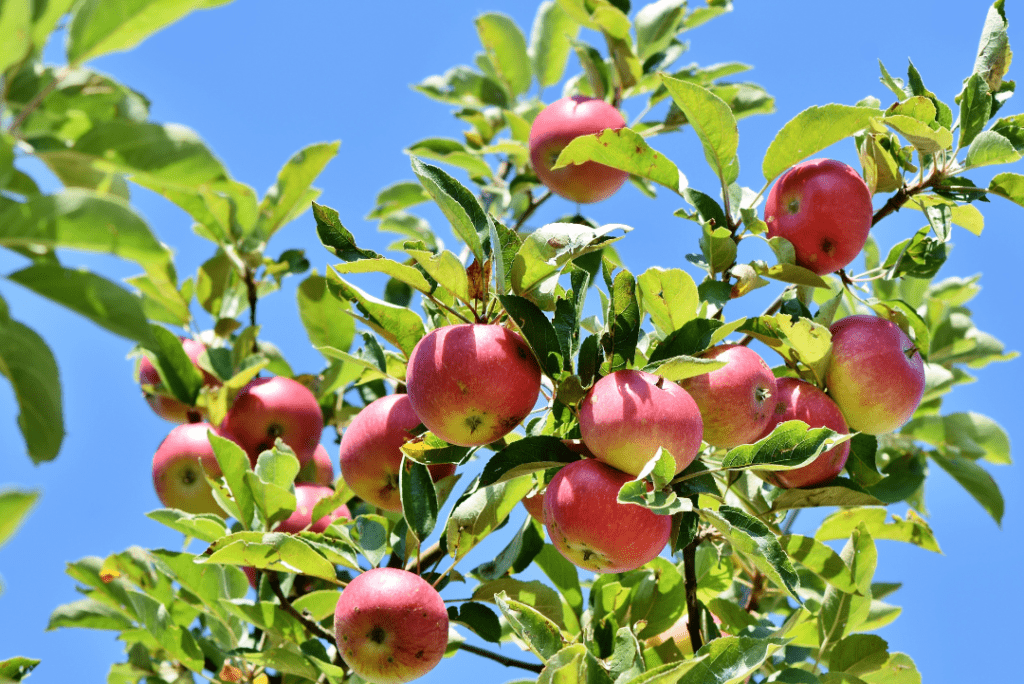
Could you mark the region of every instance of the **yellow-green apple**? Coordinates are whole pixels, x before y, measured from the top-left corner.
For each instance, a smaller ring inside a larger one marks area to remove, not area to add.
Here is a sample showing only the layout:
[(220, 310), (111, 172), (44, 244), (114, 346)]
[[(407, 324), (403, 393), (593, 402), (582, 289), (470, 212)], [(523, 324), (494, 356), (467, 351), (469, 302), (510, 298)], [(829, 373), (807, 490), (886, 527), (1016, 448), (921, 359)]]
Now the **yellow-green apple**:
[(863, 249), (872, 224), (873, 210), (870, 191), (861, 176), (850, 166), (833, 159), (816, 159), (799, 163), (785, 172), (773, 186), (766, 201), (764, 214), (769, 237), (782, 237), (793, 243), (797, 264), (819, 275), (831, 273), (849, 264)]
[(414, 412), (430, 431), (448, 443), (461, 446), (478, 446), (490, 443), (506, 435), (522, 422), (535, 406), (540, 390), (541, 371), (532, 351), (520, 335), (499, 325), (463, 324), (437, 328), (422, 338), (410, 354), (406, 377), (407, 391)]
[(208, 437), (208, 431), (235, 441), (226, 431), (217, 429), (207, 423), (187, 423), (174, 427), (154, 453), (152, 469), (154, 486), (158, 497), (165, 506), (182, 510), (191, 514), (212, 513), (224, 517), (228, 516), (213, 497), (210, 485), (203, 476), (204, 471), (211, 478), (221, 477), (221, 471)]
[(696, 401), (704, 422), (703, 439), (710, 445), (721, 448), (728, 448), (756, 441), (770, 419), (775, 405), (776, 380), (770, 368), (756, 352), (742, 345), (719, 345), (698, 355), (703, 358), (724, 361), (726, 365), (716, 370), (683, 380), (681, 384)]
[(832, 339), (832, 355), (826, 375), (826, 384), (829, 394), (839, 407), (850, 428), (873, 435), (891, 432), (908, 421), (920, 403), (925, 388), (925, 374), (923, 360), (913, 341), (896, 323), (871, 315), (853, 315), (837, 320), (830, 328)]
[(529, 137), (531, 163), (538, 177), (550, 190), (563, 197), (579, 203), (592, 203), (607, 199), (622, 186), (628, 177), (628, 173), (593, 161), (551, 170), (560, 153), (575, 137), (599, 133), (607, 129), (619, 129), (625, 126), (624, 118), (616, 108), (603, 100), (581, 96), (562, 98), (546, 107), (534, 118)]
[[(766, 437), (781, 423), (791, 420), (802, 420), (811, 428), (826, 427), (840, 434), (847, 434), (849, 429), (841, 411), (834, 401), (816, 386), (800, 379), (785, 377), (777, 379), (777, 403), (769, 423), (761, 437)], [(786, 488), (812, 487), (831, 480), (841, 472), (849, 456), (850, 445), (847, 441), (822, 453), (811, 463), (793, 470), (765, 472), (765, 476), (775, 485)]]
[[(158, 416), (175, 423), (200, 422), (206, 415), (205, 409), (187, 405), (166, 393), (157, 370), (149, 358), (142, 356), (139, 366), (139, 382), (145, 386), (150, 386), (159, 391), (153, 392), (143, 389), (144, 398)], [(189, 338), (181, 338), (183, 349), (192, 362), (202, 373), (204, 385), (215, 388), (221, 384), (216, 377), (199, 367), (198, 359), (206, 349), (205, 344)]]
[(661, 447), (669, 451), (675, 459), (675, 470), (678, 474), (693, 461), (700, 448), (703, 421), (697, 404), (687, 391), (674, 382), (641, 370), (619, 370), (601, 378), (590, 389), (580, 405), (579, 422), (582, 441), (597, 459), (631, 475), (637, 475)]
[(324, 486), (333, 486), (335, 478), (333, 464), (327, 449), (321, 444), (317, 444), (312, 460), (304, 463), (294, 481), (301, 483), (312, 483)]
[[(663, 632), (657, 635), (647, 638), (644, 643), (649, 648), (654, 648), (668, 641), (673, 641), (681, 653), (688, 658), (693, 654), (692, 642), (689, 635), (688, 620), (688, 614), (685, 610), (675, 623)], [(713, 622), (717, 625), (721, 625), (721, 619), (711, 613)], [(730, 636), (725, 632), (719, 632), (723, 636)]]
[(671, 516), (657, 514), (646, 508), (632, 504), (622, 504), (617, 501), (618, 491), (633, 477), (595, 459), (584, 459), (566, 465), (558, 471), (546, 488), (543, 505), (546, 530), (550, 541), (564, 557), (579, 567), (599, 573), (617, 573), (636, 569), (656, 557), (668, 542), (671, 531)]
[[(341, 471), (345, 483), (361, 498), (377, 507), (394, 512), (402, 512), (399, 484), (399, 475), (403, 457), (401, 446), (412, 437), (411, 430), (422, 422), (413, 409), (408, 394), (393, 394), (376, 399), (359, 412), (344, 431), (339, 451)], [(427, 466), (435, 482), (454, 473), (456, 468), (455, 464), (444, 463)]]
[(238, 444), (244, 448), (254, 467), (260, 453), (273, 447), (278, 437), (293, 450), (301, 466), (311, 461), (321, 436), (323, 425), (322, 413), (314, 394), (298, 381), (282, 376), (255, 378), (239, 391), (222, 424), (224, 428), (234, 435)]
[(320, 533), (324, 531), (333, 521), (339, 518), (352, 518), (349, 509), (343, 504), (330, 513), (315, 521), (311, 520), (313, 509), (320, 500), (333, 495), (335, 491), (330, 487), (307, 483), (295, 483), (296, 509), (289, 517), (275, 526), (274, 531), (290, 533), (295, 533), (307, 530)]
[(439, 663), (447, 647), (449, 620), (445, 605), (438, 592), (420, 576), (402, 569), (383, 567), (363, 572), (348, 583), (340, 595), (335, 610), (334, 625), (337, 648), (346, 664), (360, 677), (377, 684), (403, 684), (424, 675)]

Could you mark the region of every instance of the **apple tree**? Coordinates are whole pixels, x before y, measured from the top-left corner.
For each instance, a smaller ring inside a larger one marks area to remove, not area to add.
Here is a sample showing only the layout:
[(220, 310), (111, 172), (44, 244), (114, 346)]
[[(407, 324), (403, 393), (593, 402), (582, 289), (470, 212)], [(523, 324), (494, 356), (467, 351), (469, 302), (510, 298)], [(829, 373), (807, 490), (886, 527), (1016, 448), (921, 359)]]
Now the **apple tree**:
[[(195, 8), (196, 3), (23, 2), (0, 3), (0, 74), (0, 243), (29, 264), (6, 277), (136, 344), (136, 374), (154, 411), (176, 423), (154, 461), (154, 482), (164, 507), (146, 515), (185, 536), (184, 551), (140, 548), (70, 562), (67, 571), (85, 598), (54, 609), (49, 626), (111, 630), (126, 646), (108, 681), (405, 682), (427, 673), (442, 657), (488, 657), (542, 682), (872, 684), (920, 682), (913, 660), (873, 633), (900, 613), (887, 599), (895, 587), (875, 577), (878, 539), (896, 540), (938, 552), (936, 537), (922, 515), (928, 464), (948, 472), (998, 523), (1004, 500), (984, 463), (1009, 462), (1006, 433), (985, 415), (943, 412), (944, 398), (985, 364), (1012, 359), (1000, 342), (976, 328), (966, 305), (978, 292), (977, 279), (942, 275), (954, 230), (980, 234), (989, 199), (1024, 205), (1024, 175), (1006, 171), (979, 185), (978, 168), (1021, 160), (1024, 117), (1001, 111), (1014, 92), (1003, 0), (989, 9), (973, 69), (954, 98), (939, 99), (912, 65), (904, 81), (881, 67), (885, 98), (812, 106), (784, 124), (760, 161), (764, 187), (739, 186), (739, 119), (773, 111), (773, 97), (757, 84), (726, 80), (748, 68), (740, 63), (679, 67), (684, 34), (733, 8), (719, 0), (694, 8), (673, 0), (631, 8), (628, 0), (546, 0), (528, 36), (506, 15), (485, 12), (475, 22), (484, 51), (476, 62), (421, 81), (415, 90), (454, 111), (463, 135), (410, 142), (411, 175), (379, 191), (371, 216), (397, 238), (385, 255), (365, 248), (311, 185), (338, 151), (338, 143), (311, 143), (288, 160), (265, 195), (235, 179), (191, 129), (150, 121), (146, 97), (84, 65), (95, 56), (129, 48)], [(627, 180), (647, 196), (672, 192), (685, 203), (674, 216), (692, 223), (690, 262), (629, 271), (615, 249), (632, 227), (594, 222), (583, 206), (538, 227), (530, 219), (557, 194), (585, 204), (613, 195)], [(0, 367), (15, 391), (27, 453), (36, 463), (57, 457), (63, 435), (58, 367), (44, 340), (2, 307)], [(212, 252), (196, 273), (181, 280), (172, 253), (129, 203), (132, 185), (155, 191), (186, 212)], [(261, 332), (259, 303), (292, 277), (308, 342), (324, 356), (321, 368), (296, 369)], [(698, 190), (670, 156), (669, 133), (696, 137), (718, 184)], [(138, 265), (142, 273), (123, 282), (65, 263), (69, 249), (110, 254)], [(325, 247), (317, 257), (292, 249), (268, 253), (270, 237), (298, 217)], [(899, 210), (920, 212), (922, 228), (891, 245), (878, 245), (870, 229)], [(12, 533), (36, 495), (13, 489), (0, 494), (0, 544)], [(41, 49), (62, 20), (67, 25), (67, 65), (43, 65)], [(20, 681), (38, 664), (29, 654), (0, 661), (0, 681)], [(45, 164), (63, 187), (48, 193), (25, 169), (26, 158)], [(854, 145), (861, 169), (821, 157), (836, 144)], [(340, 458), (315, 453), (325, 428), (338, 434)], [(522, 650), (517, 657), (466, 642), (468, 633)], [(801, 510), (828, 510), (817, 529), (795, 527)], [(416, 211), (437, 208), (450, 226), (438, 230)], [(561, 97), (544, 101), (530, 90), (561, 85)], [(507, 524), (520, 501), (531, 512), (519, 526)], [(767, 308), (748, 304), (760, 289), (773, 293)], [(626, 102), (644, 113), (629, 122), (618, 112)], [(367, 291), (366, 278), (386, 284), (378, 295)]]

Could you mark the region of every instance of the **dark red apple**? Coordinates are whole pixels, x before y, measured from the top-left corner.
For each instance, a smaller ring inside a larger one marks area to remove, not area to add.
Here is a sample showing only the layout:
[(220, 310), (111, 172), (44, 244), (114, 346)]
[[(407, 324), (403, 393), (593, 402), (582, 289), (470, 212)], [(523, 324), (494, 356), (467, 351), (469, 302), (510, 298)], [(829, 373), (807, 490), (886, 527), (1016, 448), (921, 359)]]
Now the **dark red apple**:
[(321, 410), (313, 393), (298, 381), (281, 376), (254, 379), (240, 390), (226, 416), (223, 425), (246, 451), (254, 467), (260, 453), (273, 447), (278, 437), (293, 450), (301, 466), (313, 460), (323, 429), (323, 419)]

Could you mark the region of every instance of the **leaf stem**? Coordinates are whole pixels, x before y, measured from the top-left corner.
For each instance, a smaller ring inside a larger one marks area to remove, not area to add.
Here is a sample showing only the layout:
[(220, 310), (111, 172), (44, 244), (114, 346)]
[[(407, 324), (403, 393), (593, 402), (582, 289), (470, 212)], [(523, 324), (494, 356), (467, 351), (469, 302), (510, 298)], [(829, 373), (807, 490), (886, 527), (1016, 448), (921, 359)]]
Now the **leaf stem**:
[[(535, 201), (531, 201), (531, 203), (519, 218), (512, 229), (514, 232), (518, 232), (523, 226), (526, 220), (548, 199), (553, 195), (549, 189)], [(492, 249), (500, 249), (500, 246), (492, 246)]]

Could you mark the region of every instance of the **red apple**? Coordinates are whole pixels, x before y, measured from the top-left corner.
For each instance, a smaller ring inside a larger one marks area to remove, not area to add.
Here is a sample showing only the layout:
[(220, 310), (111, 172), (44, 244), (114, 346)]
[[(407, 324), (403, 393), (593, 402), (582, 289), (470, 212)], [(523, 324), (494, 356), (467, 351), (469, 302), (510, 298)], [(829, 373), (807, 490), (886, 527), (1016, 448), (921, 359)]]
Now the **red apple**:
[(257, 572), (255, 568), (251, 566), (243, 566), (241, 569), (245, 574), (250, 586), (255, 590), (258, 590), (257, 579)]
[(768, 423), (775, 405), (776, 381), (771, 369), (757, 353), (747, 347), (739, 345), (720, 345), (701, 353), (699, 357), (726, 361), (726, 366), (705, 374), (685, 379), (681, 384), (696, 401), (704, 421), (703, 440), (711, 445), (722, 449), (756, 441)]
[(826, 385), (830, 395), (839, 407), (850, 428), (869, 434), (876, 435), (893, 431), (908, 421), (919, 405), (924, 393), (925, 375), (923, 360), (914, 343), (894, 322), (871, 315), (854, 315), (837, 320), (830, 328), (832, 339), (832, 356), (826, 375)]
[(312, 483), (324, 486), (333, 486), (335, 479), (333, 463), (327, 450), (322, 444), (318, 444), (314, 452), (312, 460), (303, 464), (299, 473), (296, 477), (296, 483)]
[(409, 358), (406, 381), (412, 408), (421, 421), (432, 433), (451, 444), (463, 446), (481, 446), (501, 438), (521, 423), (535, 406), (540, 389), (540, 368), (530, 348), (518, 334), (499, 325), (464, 324), (439, 328), (430, 332), (417, 343)]
[[(158, 393), (153, 393), (143, 390), (144, 398), (156, 414), (165, 419), (176, 423), (197, 422), (205, 416), (205, 409), (189, 406), (176, 399), (168, 394)], [(221, 384), (216, 377), (199, 367), (198, 359), (206, 349), (205, 344), (189, 338), (181, 338), (183, 347), (187, 355), (201, 372), (205, 386), (215, 387)], [(160, 377), (154, 365), (147, 357), (142, 356), (139, 366), (139, 383), (151, 386), (159, 390), (163, 389)]]
[(383, 567), (369, 570), (355, 577), (343, 590), (336, 606), (334, 624), (337, 647), (346, 664), (360, 677), (378, 684), (401, 684), (422, 676), (434, 668), (441, 660), (447, 647), (449, 622), (446, 607), (438, 592), (420, 576), (402, 569)]
[(229, 434), (206, 423), (187, 423), (175, 427), (162, 442), (154, 455), (152, 470), (154, 486), (159, 500), (167, 507), (179, 509), (192, 514), (211, 513), (224, 517), (228, 516), (213, 498), (210, 486), (203, 476), (203, 470), (211, 478), (221, 477), (221, 471), (208, 437), (209, 430), (222, 437), (233, 439)]
[(326, 515), (314, 522), (312, 518), (313, 509), (320, 500), (333, 495), (335, 491), (330, 487), (298, 482), (295, 486), (296, 509), (291, 516), (275, 526), (274, 531), (290, 533), (296, 533), (306, 530), (321, 533), (335, 520), (339, 518), (351, 518), (350, 512), (346, 505), (341, 505), (330, 514)]
[(579, 165), (570, 165), (557, 170), (551, 170), (562, 150), (576, 137), (599, 133), (606, 129), (621, 129), (626, 125), (623, 117), (617, 109), (603, 100), (581, 96), (561, 99), (545, 107), (534, 119), (529, 136), (529, 143), (531, 162), (538, 177), (550, 190), (563, 197), (579, 203), (594, 203), (608, 198), (622, 186), (628, 177), (628, 173), (596, 162), (589, 161)]
[[(849, 429), (840, 409), (830, 397), (817, 387), (800, 379), (785, 377), (777, 379), (777, 404), (767, 427), (761, 437), (767, 437), (780, 423), (791, 420), (802, 420), (811, 428), (826, 427), (840, 434), (847, 434)], [(820, 454), (814, 461), (797, 469), (785, 471), (773, 471), (765, 474), (772, 483), (785, 488), (812, 487), (832, 479), (842, 471), (849, 455), (851, 444), (847, 441)]]
[(237, 441), (246, 451), (254, 467), (260, 453), (273, 447), (276, 438), (281, 438), (295, 453), (301, 466), (312, 461), (322, 433), (323, 419), (321, 410), (313, 393), (298, 381), (281, 376), (254, 379), (239, 391), (223, 422), (223, 426), (236, 437)]
[[(420, 419), (413, 410), (409, 396), (405, 394), (395, 394), (379, 398), (368, 405), (357, 414), (343, 433), (339, 454), (342, 476), (346, 484), (361, 498), (377, 507), (394, 512), (402, 512), (399, 484), (399, 471), (403, 457), (401, 446), (413, 436), (408, 432), (420, 424)], [(456, 464), (435, 464), (428, 467), (434, 482), (455, 472)]]
[(546, 489), (543, 505), (546, 529), (551, 542), (565, 558), (579, 567), (599, 573), (617, 573), (636, 569), (659, 555), (669, 540), (671, 529), (671, 516), (657, 514), (641, 506), (617, 503), (619, 489), (633, 477), (595, 459), (584, 459), (569, 464), (558, 471)]
[(863, 179), (853, 168), (839, 161), (828, 159), (817, 159), (802, 162), (787, 170), (774, 185), (767, 198), (764, 215), (769, 237), (781, 236), (793, 243), (797, 264), (819, 275), (831, 273), (849, 264), (863, 249), (873, 221), (871, 193)]
[[(543, 503), (546, 486), (544, 482), (542, 473), (538, 473), (540, 487), (523, 498), (522, 503), (527, 512), (537, 521), (542, 524), (544, 523)], [(563, 439), (562, 442), (572, 452), (586, 458), (594, 458), (594, 455), (580, 439)]]
[(579, 422), (582, 440), (597, 459), (619, 470), (636, 476), (661, 447), (669, 451), (675, 459), (675, 472), (679, 473), (693, 461), (700, 448), (703, 425), (701, 414), (693, 398), (678, 384), (653, 374), (638, 370), (620, 370), (603, 377), (593, 385), (580, 405)]

